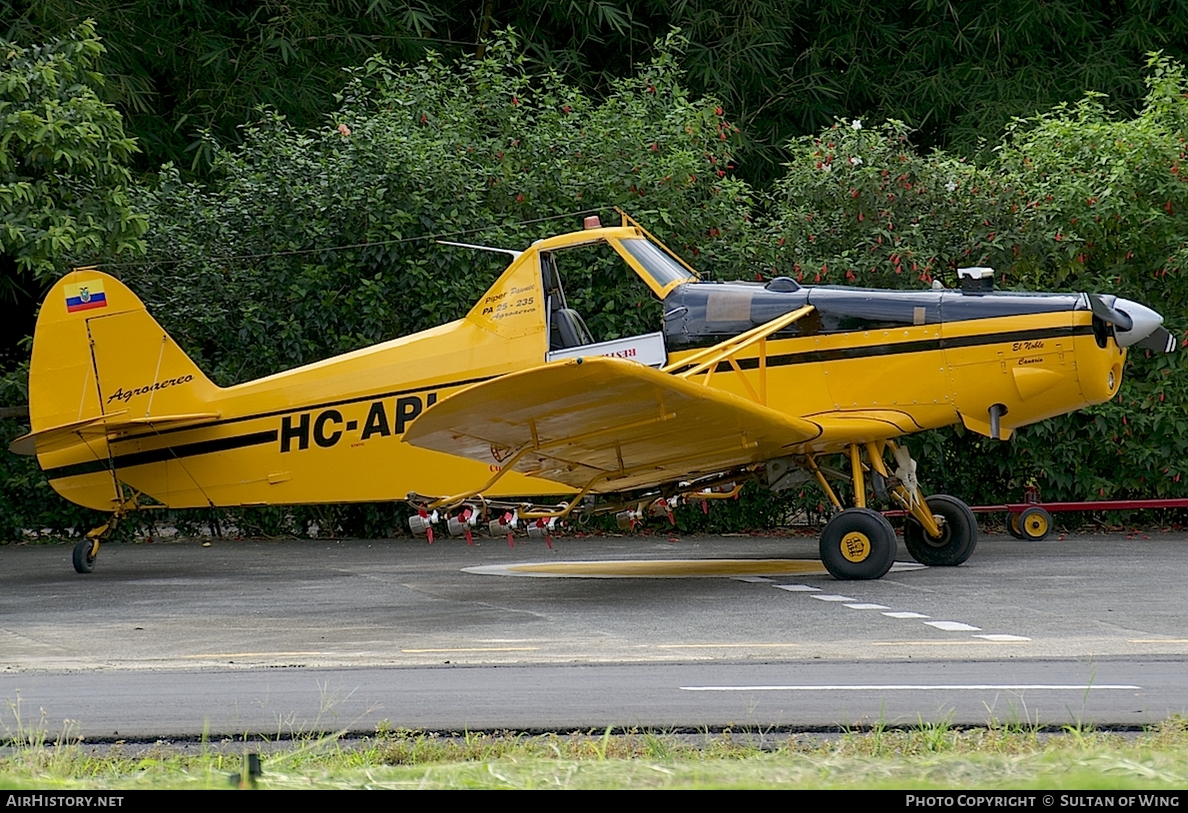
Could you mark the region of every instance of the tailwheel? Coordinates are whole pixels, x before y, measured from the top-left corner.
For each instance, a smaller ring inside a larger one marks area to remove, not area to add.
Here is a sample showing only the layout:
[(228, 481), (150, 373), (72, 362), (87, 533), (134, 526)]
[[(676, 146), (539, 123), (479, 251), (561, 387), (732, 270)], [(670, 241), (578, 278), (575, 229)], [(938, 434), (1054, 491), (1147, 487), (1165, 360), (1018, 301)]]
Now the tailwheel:
[(139, 504), (140, 492), (132, 492), (131, 496), (121, 500), (105, 523), (91, 530), (75, 545), (72, 558), (74, 568), (77, 573), (84, 574), (93, 572), (101, 540), (110, 534), (124, 517), (141, 507)]
[(820, 552), (822, 561), (826, 568), (835, 578), (843, 580), (868, 580), (880, 578), (888, 572), (894, 562), (896, 550), (896, 536), (890, 523), (878, 512), (865, 508), (850, 508), (836, 515), (825, 527), (820, 537)]
[(88, 536), (80, 540), (75, 546), (73, 552), (73, 566), (77, 573), (84, 574), (93, 572), (99, 546), (99, 539)]
[(920, 521), (910, 516), (906, 519), (904, 527), (904, 540), (909, 553), (919, 562), (926, 565), (947, 566), (959, 565), (966, 561), (975, 549), (978, 537), (977, 523), (973, 513), (963, 501), (947, 495), (938, 494), (927, 498), (925, 503), (940, 530), (940, 537), (934, 538), (927, 533)]
[(1047, 537), (1053, 525), (1051, 514), (1040, 506), (1032, 506), (1015, 515), (1021, 535), (1020, 538), (1032, 541), (1041, 541)]

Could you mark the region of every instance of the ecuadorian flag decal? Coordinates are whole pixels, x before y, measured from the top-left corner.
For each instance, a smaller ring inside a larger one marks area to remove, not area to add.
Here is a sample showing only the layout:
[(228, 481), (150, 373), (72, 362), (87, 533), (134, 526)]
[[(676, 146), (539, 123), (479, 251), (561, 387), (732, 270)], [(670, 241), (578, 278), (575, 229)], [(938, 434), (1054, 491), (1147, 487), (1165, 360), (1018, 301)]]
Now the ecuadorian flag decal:
[(102, 280), (97, 279), (74, 284), (66, 284), (65, 288), (67, 313), (101, 308), (105, 308), (107, 304)]

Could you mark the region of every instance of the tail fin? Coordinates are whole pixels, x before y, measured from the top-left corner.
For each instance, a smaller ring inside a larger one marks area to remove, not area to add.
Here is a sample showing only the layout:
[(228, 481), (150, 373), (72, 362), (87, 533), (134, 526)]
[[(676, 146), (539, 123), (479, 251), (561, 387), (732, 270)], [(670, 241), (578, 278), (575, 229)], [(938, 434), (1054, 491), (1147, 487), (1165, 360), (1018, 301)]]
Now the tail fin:
[[(136, 294), (110, 275), (86, 268), (69, 273), (53, 286), (42, 305), (35, 330), (29, 381), (30, 434), (13, 442), (12, 451), (37, 454), (43, 469), (65, 472), (108, 459), (107, 439), (134, 429), (201, 422), (218, 416), (212, 409), (219, 390), (148, 313)], [(108, 473), (103, 495), (81, 500), (79, 494), (66, 494), (55, 478), (50, 478), (56, 490), (73, 500), (93, 507), (110, 509), (114, 480)], [(63, 474), (67, 480), (92, 481), (83, 491), (101, 486), (102, 480)], [(70, 488), (72, 492), (85, 483), (79, 481)]]

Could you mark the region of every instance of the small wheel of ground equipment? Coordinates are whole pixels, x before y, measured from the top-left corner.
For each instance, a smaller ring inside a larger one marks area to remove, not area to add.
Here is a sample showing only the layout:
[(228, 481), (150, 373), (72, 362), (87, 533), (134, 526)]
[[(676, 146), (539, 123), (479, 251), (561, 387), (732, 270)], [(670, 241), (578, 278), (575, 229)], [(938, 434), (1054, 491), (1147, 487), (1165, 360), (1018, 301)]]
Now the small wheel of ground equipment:
[(826, 568), (835, 578), (843, 580), (867, 580), (880, 578), (887, 573), (894, 562), (897, 544), (894, 530), (886, 518), (876, 511), (865, 508), (852, 508), (843, 511), (830, 520), (820, 536), (820, 553), (822, 561)]
[(1021, 540), (1026, 539), (1019, 525), (1020, 513), (1009, 513), (1006, 522), (1006, 528), (1008, 532), (1013, 538)]
[(942, 535), (938, 540), (930, 537), (919, 521), (909, 516), (904, 524), (904, 540), (909, 553), (921, 564), (937, 566), (956, 566), (966, 561), (975, 549), (978, 537), (977, 523), (973, 513), (965, 503), (958, 499), (947, 495), (937, 494), (925, 499), (928, 509), (938, 521)]
[(97, 555), (97, 545), (96, 541), (90, 538), (82, 538), (75, 546), (73, 552), (73, 566), (77, 573), (84, 574), (93, 572), (95, 560)]
[(1052, 527), (1052, 518), (1049, 512), (1038, 506), (1033, 506), (1023, 510), (1018, 516), (1019, 528), (1023, 538), (1030, 541), (1041, 541), (1047, 537)]

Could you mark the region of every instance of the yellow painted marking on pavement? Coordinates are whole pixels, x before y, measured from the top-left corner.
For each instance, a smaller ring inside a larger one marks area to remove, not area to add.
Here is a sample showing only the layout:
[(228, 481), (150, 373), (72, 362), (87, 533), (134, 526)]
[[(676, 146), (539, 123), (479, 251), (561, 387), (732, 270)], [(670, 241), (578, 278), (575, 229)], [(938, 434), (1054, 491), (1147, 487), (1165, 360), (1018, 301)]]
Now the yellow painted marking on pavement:
[(1188, 643), (1188, 639), (1128, 639), (1128, 643)]
[(742, 644), (680, 644), (656, 645), (660, 649), (699, 649), (722, 648), (780, 648), (797, 647), (801, 645), (790, 643), (744, 643)]
[(644, 561), (634, 560), (566, 562), (514, 565), (507, 567), (508, 571), (515, 573), (547, 574), (561, 576), (651, 577), (723, 576), (809, 573), (826, 573), (825, 569), (819, 560), (789, 560), (783, 559), (763, 560), (713, 559), (709, 560), (656, 560)]
[(401, 649), (402, 653), (416, 654), (431, 653), (462, 653), (495, 652), (538, 651), (540, 647), (481, 647), (479, 648), (437, 648), (415, 649)]
[(292, 652), (250, 652), (228, 653), (206, 653), (186, 655), (179, 656), (185, 659), (220, 658), (247, 657), (268, 657), (313, 656), (326, 654), (318, 651), (294, 651)]

